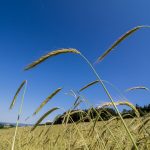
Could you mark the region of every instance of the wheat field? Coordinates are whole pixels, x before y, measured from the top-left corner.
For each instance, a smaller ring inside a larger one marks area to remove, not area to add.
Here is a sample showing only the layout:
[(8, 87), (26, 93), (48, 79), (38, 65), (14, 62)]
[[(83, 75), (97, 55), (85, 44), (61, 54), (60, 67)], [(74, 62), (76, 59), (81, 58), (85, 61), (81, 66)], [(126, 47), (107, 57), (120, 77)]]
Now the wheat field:
[[(19, 127), (16, 139), (15, 146), (15, 150), (82, 150), (86, 149), (93, 150), (100, 150), (102, 149), (107, 150), (111, 149), (118, 150), (129, 150), (134, 149), (132, 142), (128, 139), (128, 135), (125, 130), (120, 120), (115, 118), (108, 121), (103, 122), (101, 121), (96, 123), (94, 130), (92, 132), (94, 119), (88, 123), (84, 123), (75, 124), (77, 123), (58, 125), (54, 125), (48, 126), (50, 125), (41, 126), (37, 127), (32, 133), (31, 131), (31, 127)], [(125, 120), (125, 121), (133, 136), (140, 150), (146, 150), (150, 149), (150, 121), (146, 120), (150, 120), (150, 116), (145, 118), (139, 118), (129, 119)], [(0, 130), (0, 149), (2, 150), (11, 149), (12, 142), (12, 138), (14, 133), (14, 127), (9, 129), (4, 129)], [(141, 122), (142, 119), (143, 125)], [(106, 129), (109, 128), (110, 130)], [(111, 129), (111, 134), (110, 132)]]

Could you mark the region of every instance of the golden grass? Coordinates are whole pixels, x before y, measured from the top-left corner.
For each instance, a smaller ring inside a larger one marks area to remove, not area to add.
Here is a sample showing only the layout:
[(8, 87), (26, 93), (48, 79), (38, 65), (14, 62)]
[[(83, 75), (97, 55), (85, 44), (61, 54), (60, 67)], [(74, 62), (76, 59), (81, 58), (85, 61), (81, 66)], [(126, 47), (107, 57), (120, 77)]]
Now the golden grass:
[[(114, 118), (110, 121), (107, 121), (104, 123), (100, 121), (95, 125), (95, 129), (89, 137), (89, 131), (93, 128), (93, 124), (92, 122), (86, 123), (80, 123), (77, 125), (78, 129), (78, 131), (74, 124), (68, 124), (68, 126), (59, 125), (45, 126), (47, 127), (43, 126), (37, 127), (33, 132), (29, 132), (31, 131), (31, 127), (21, 127), (17, 130), (20, 132), (18, 132), (15, 146), (15, 150), (28, 150), (26, 149), (33, 150), (55, 150), (59, 149), (62, 150), (66, 149), (70, 150), (85, 149), (85, 142), (87, 145), (89, 150), (111, 150), (109, 149), (116, 150), (131, 150), (133, 146), (131, 142), (128, 140), (128, 135), (127, 135), (125, 130), (120, 121)], [(134, 125), (133, 123), (130, 127), (131, 132), (133, 130), (132, 134), (134, 137), (138, 145), (139, 150), (149, 150), (150, 148), (150, 139), (148, 135), (141, 129), (140, 130), (141, 126), (138, 127), (140, 128), (135, 128), (137, 124), (136, 120), (134, 120)], [(10, 129), (8, 129), (0, 130), (0, 149), (2, 150), (6, 150), (11, 148), (11, 142), (10, 142), (14, 132), (14, 128)], [(111, 130), (117, 141), (114, 140), (111, 136), (109, 132), (106, 128), (105, 123), (108, 125)], [(133, 119), (126, 119), (125, 121), (128, 126)], [(150, 125), (150, 120), (145, 126), (145, 127), (149, 127)], [(83, 140), (80, 136), (80, 134), (82, 134), (84, 139), (84, 142)], [(48, 131), (46, 130), (50, 127), (52, 127)], [(47, 133), (45, 136), (45, 131), (47, 131)], [(118, 141), (118, 143), (120, 147), (118, 147), (117, 143)]]

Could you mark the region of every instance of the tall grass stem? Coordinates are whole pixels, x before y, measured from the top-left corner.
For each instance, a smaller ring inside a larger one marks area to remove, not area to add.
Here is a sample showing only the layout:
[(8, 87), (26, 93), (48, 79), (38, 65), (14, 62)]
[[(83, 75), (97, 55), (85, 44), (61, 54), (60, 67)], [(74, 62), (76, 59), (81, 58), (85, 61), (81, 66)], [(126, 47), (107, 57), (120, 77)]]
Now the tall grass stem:
[(19, 109), (18, 116), (16, 124), (15, 133), (13, 139), (12, 147), (11, 150), (15, 150), (14, 149), (16, 138), (18, 127), (20, 118), (22, 111), (24, 101), (24, 97), (26, 92), (27, 82), (27, 81), (26, 79), (26, 84), (25, 84), (22, 96), (21, 100), (21, 104)]
[(138, 148), (129, 130), (127, 126), (120, 113), (116, 105), (115, 104), (113, 99), (110, 94), (105, 85), (98, 74), (93, 66), (87, 58), (81, 53), (80, 52), (81, 57), (86, 61), (93, 71), (97, 78), (101, 84), (105, 92), (112, 103), (121, 120), (130, 138), (136, 150), (138, 150)]

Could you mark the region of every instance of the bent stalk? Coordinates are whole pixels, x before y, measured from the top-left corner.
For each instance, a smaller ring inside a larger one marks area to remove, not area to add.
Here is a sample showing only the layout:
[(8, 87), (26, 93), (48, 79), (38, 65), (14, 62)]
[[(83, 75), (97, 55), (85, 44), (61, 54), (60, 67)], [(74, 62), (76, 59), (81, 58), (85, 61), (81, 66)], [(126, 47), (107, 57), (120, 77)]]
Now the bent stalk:
[(111, 96), (105, 85), (98, 74), (93, 66), (87, 58), (81, 53), (80, 54), (81, 56), (87, 63), (91, 68), (99, 81), (101, 84), (106, 94), (110, 100), (113, 105), (121, 120), (130, 138), (136, 150), (138, 150), (138, 148), (129, 130), (127, 126), (120, 113), (114, 102), (113, 98)]

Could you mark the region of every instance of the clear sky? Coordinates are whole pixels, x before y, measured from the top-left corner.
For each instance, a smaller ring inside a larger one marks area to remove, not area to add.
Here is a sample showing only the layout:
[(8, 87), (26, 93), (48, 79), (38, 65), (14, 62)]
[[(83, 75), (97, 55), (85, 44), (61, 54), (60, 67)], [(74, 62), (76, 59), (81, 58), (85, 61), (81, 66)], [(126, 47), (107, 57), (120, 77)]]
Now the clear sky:
[[(23, 68), (28, 64), (50, 51), (61, 48), (75, 48), (80, 50), (92, 63), (119, 37), (128, 30), (138, 25), (150, 25), (150, 0), (145, 0), (141, 1), (133, 0), (119, 1), (121, 0), (62, 0), (12, 0), (14, 1), (6, 0), (4, 1), (0, 0), (0, 7), (0, 78), (0, 121), (9, 122), (15, 122), (20, 103), (20, 97), (18, 97), (16, 105), (12, 111), (7, 110), (18, 87), (24, 79), (28, 79), (28, 85), (23, 108), (23, 114), (21, 120), (22, 123), (26, 117), (32, 114), (42, 101), (51, 93), (59, 87), (63, 87), (63, 90), (44, 107), (36, 117), (30, 119), (27, 123), (33, 123), (45, 112), (54, 107), (60, 107), (66, 110), (71, 107), (74, 101), (73, 97), (64, 94), (71, 89), (78, 90), (84, 85), (96, 79), (88, 66), (78, 55), (68, 54), (52, 58), (32, 70), (24, 72)], [(94, 65), (97, 71), (103, 79), (112, 83), (122, 91), (130, 87), (139, 85), (143, 85), (150, 88), (150, 41), (150, 29), (141, 29), (124, 41), (106, 58), (98, 64)], [(83, 95), (95, 106), (109, 100), (100, 85), (96, 85), (83, 92)], [(125, 94), (126, 98), (131, 102), (135, 104), (144, 105), (150, 103), (150, 93), (146, 91), (134, 91)], [(115, 100), (121, 100), (116, 92), (108, 85), (107, 86)], [(64, 111), (57, 111), (50, 116), (47, 120), (52, 119), (57, 113), (61, 113)]]

